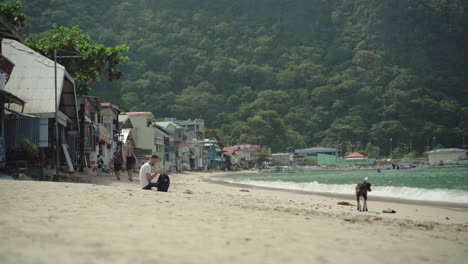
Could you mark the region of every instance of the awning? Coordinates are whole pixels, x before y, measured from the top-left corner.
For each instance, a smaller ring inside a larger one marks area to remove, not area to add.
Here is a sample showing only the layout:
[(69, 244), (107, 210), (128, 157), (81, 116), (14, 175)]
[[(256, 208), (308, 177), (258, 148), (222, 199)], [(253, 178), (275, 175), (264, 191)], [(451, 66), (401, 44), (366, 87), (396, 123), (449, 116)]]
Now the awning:
[(32, 118), (37, 118), (36, 116), (28, 114), (23, 113), (10, 109), (6, 107), (4, 107), (5, 111), (7, 111), (18, 115), (23, 117)]
[(5, 90), (0, 90), (0, 103), (13, 103), (17, 104), (21, 106), (24, 106), (25, 102), (21, 99), (13, 94)]

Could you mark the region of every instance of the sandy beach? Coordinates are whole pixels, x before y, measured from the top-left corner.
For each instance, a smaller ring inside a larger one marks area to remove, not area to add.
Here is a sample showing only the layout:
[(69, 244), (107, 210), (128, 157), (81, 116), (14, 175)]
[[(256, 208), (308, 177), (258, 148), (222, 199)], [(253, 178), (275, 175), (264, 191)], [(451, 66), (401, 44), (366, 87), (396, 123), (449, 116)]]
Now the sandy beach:
[[(468, 257), (468, 207), (408, 204), (385, 201), (373, 201), (370, 194), (369, 213), (358, 213), (355, 207), (338, 205), (338, 201), (347, 201), (355, 205), (355, 200), (332, 197), (213, 183), (207, 180), (217, 173), (186, 173), (171, 175), (172, 184), (168, 193), (140, 190), (138, 181), (130, 182), (125, 180), (118, 182), (107, 176), (93, 176), (91, 184), (4, 180), (0, 181), (0, 263), (464, 263)], [(390, 208), (396, 210), (397, 214), (383, 214), (382, 210)]]

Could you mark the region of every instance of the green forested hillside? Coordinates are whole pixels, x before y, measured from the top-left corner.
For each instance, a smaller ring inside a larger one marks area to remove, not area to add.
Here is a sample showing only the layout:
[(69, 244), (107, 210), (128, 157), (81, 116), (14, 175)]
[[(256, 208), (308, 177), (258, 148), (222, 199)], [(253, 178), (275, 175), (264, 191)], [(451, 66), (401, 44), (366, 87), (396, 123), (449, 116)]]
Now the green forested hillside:
[(100, 0), (25, 0), (24, 4), (27, 17), (26, 33), (38, 33), (49, 29), (53, 23), (68, 26), (77, 25), (97, 41), (109, 45), (127, 44), (130, 48), (128, 54), (129, 60), (123, 68), (124, 79), (111, 83), (95, 83), (93, 93), (112, 100), (126, 110), (137, 111), (152, 111), (156, 117), (204, 118), (213, 135), (217, 135), (227, 144), (240, 142), (255, 143), (270, 146), (275, 151), (285, 151), (287, 147), (300, 147), (317, 145), (367, 151), (370, 155), (388, 155), (390, 137), (394, 148), (411, 144), (419, 151), (423, 151), (427, 141), (449, 147), (460, 147), (463, 135), (468, 139), (468, 90), (466, 86), (468, 67), (466, 48), (468, 44), (467, 23), (468, 1), (416, 0), (201, 0)]

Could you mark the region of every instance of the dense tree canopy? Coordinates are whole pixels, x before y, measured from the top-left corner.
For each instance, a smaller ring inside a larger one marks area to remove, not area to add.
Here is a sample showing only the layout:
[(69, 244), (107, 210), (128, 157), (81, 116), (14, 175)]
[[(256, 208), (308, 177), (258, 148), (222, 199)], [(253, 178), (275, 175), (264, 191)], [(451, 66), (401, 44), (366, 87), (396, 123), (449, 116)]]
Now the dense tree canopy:
[(22, 2), (20, 1), (10, 1), (6, 2), (0, 3), (0, 14), (6, 18), (11, 24), (20, 29), (22, 27), (26, 25), (26, 16), (23, 11), (22, 7)]
[(116, 102), (128, 110), (150, 110), (158, 117), (204, 118), (214, 134), (229, 144), (238, 142), (257, 143), (273, 147), (274, 151), (285, 151), (289, 147), (319, 146), (338, 147), (344, 151), (361, 150), (373, 156), (389, 155), (389, 138), (395, 146), (411, 145), (419, 152), (424, 150), (428, 138), (437, 137), (437, 143), (449, 147), (460, 147), (463, 135), (468, 138), (468, 89), (466, 89), (468, 61), (464, 50), (468, 46), (466, 1), (410, 0), (379, 1), (375, 0), (256, 0), (214, 0), (198, 1), (176, 0), (130, 0), (114, 1), (30, 0), (25, 2), (29, 33), (39, 33), (48, 30), (52, 23), (70, 27), (76, 25), (98, 42), (113, 46), (124, 43), (130, 47), (128, 54), (130, 61), (121, 69), (127, 78), (117, 83), (96, 82), (91, 85), (96, 93)]
[(90, 89), (89, 84), (93, 81), (98, 81), (100, 76), (103, 75), (110, 81), (121, 78), (122, 73), (117, 66), (129, 60), (123, 53), (128, 51), (128, 47), (124, 45), (117, 46), (113, 48), (107, 47), (101, 44), (93, 44), (89, 35), (83, 33), (76, 25), (71, 28), (53, 25), (50, 30), (42, 34), (29, 36), (25, 41), (26, 45), (52, 59), (54, 58), (54, 50), (56, 50), (58, 55), (58, 61), (73, 75), (79, 94), (88, 93)]

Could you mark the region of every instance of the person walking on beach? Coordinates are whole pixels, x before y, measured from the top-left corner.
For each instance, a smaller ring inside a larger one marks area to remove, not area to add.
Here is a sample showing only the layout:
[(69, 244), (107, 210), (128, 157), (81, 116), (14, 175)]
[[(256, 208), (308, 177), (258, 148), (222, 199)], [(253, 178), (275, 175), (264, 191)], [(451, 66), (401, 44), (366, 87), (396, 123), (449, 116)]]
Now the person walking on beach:
[(122, 169), (123, 159), (121, 151), (121, 147), (119, 145), (113, 155), (114, 165), (114, 172), (117, 179), (118, 180), (120, 180), (120, 173)]
[(152, 168), (157, 164), (159, 160), (159, 156), (152, 154), (154, 155), (151, 155), (148, 161), (142, 165), (139, 172), (140, 184), (142, 188), (143, 189), (147, 190), (151, 190), (152, 187), (156, 187), (156, 183), (151, 181), (156, 178), (159, 173), (160, 175), (160, 170), (155, 171), (157, 172), (152, 173)]
[(133, 150), (130, 146), (127, 151), (126, 158), (126, 167), (128, 178), (129, 181), (133, 181), (133, 174), (136, 162), (136, 159), (134, 155)]

